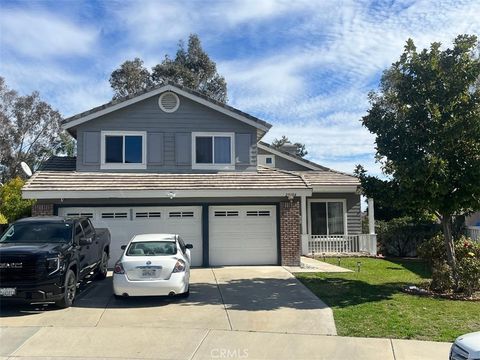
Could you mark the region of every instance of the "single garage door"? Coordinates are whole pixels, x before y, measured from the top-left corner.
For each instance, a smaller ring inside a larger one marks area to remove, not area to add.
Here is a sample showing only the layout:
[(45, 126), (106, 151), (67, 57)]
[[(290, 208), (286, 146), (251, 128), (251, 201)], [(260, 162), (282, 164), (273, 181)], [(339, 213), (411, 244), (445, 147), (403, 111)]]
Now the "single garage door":
[(211, 265), (266, 265), (278, 263), (278, 258), (276, 206), (211, 206), (209, 209), (209, 260)]
[(193, 244), (192, 255), (192, 266), (202, 266), (202, 234), (201, 207), (189, 206), (191, 207), (157, 207), (99, 207), (93, 208), (81, 207), (65, 207), (59, 209), (59, 215), (64, 216), (84, 216), (89, 217), (95, 227), (104, 228), (108, 228), (111, 233), (112, 240), (110, 261), (109, 265), (112, 266), (120, 257), (122, 253), (121, 246), (128, 243), (131, 238), (137, 234), (154, 233), (169, 233), (178, 234), (184, 239), (185, 243), (189, 243)]

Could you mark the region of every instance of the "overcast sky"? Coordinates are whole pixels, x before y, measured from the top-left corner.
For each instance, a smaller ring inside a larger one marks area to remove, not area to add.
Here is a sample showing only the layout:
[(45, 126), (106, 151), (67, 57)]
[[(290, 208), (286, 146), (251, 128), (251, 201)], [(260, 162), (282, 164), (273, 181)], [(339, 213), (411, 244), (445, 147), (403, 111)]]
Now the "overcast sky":
[(165, 54), (174, 55), (178, 39), (186, 39), (190, 33), (198, 33), (205, 49), (218, 66), (218, 70), (227, 79), (229, 104), (263, 119), (274, 125), (265, 138), (266, 142), (285, 133), (291, 140), (305, 143), (309, 152), (307, 158), (335, 169), (351, 172), (358, 162), (374, 173), (380, 172), (374, 161), (374, 137), (361, 127), (360, 120), (368, 108), (367, 93), (377, 87), (382, 71), (399, 57), (407, 38), (413, 38), (418, 47), (425, 47), (435, 40), (448, 46), (456, 35), (461, 33), (480, 34), (480, 0), (413, 1), (243, 0), (233, 1), (12, 1), (0, 0), (0, 75), (5, 77), (9, 86), (25, 94), (37, 89), (44, 98), (66, 117), (109, 101), (112, 95), (108, 81), (111, 71), (125, 60), (140, 56), (149, 68), (162, 60)]

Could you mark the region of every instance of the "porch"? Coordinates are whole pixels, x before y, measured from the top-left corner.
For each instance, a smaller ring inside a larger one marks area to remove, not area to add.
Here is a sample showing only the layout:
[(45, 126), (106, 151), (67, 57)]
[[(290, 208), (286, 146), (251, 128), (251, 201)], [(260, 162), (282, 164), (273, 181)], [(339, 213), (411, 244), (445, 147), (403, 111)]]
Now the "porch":
[(308, 253), (313, 255), (317, 254), (337, 254), (341, 253), (350, 254), (354, 254), (358, 253), (372, 255), (376, 255), (377, 249), (377, 234), (356, 234), (354, 235), (309, 235), (308, 244)]
[(347, 216), (347, 201), (341, 198), (317, 199), (303, 197), (301, 200), (302, 240), (302, 255), (329, 254), (360, 254), (377, 255), (377, 236), (375, 233), (374, 209), (373, 199), (368, 199), (368, 208), (369, 234), (361, 234), (361, 225), (354, 231), (350, 231), (349, 220), (349, 216)]

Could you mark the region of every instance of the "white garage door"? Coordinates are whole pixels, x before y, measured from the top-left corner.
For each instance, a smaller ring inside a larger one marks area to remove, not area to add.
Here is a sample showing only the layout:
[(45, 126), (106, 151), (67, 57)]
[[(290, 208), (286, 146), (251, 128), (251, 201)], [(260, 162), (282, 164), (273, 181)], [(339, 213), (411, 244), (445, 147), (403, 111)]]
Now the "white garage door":
[(209, 210), (209, 260), (211, 265), (260, 265), (277, 264), (278, 260), (277, 249), (277, 233), (276, 210), (276, 206), (211, 206)]
[(185, 243), (189, 243), (193, 244), (192, 255), (192, 266), (202, 266), (202, 224), (201, 207), (102, 207), (90, 208), (67, 207), (59, 209), (59, 216), (86, 216), (90, 218), (94, 226), (100, 228), (107, 228), (111, 231), (112, 244), (111, 246), (110, 267), (118, 260), (122, 253), (121, 246), (127, 243), (135, 234), (156, 233), (169, 233), (178, 234), (184, 239)]

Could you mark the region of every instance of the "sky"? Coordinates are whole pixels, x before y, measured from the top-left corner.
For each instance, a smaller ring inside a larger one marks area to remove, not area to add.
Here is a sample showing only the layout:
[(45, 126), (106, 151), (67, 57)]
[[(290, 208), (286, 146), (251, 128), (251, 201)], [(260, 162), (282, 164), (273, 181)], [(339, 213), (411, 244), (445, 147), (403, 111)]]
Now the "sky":
[(382, 72), (398, 59), (408, 38), (412, 38), (419, 49), (437, 40), (447, 47), (459, 33), (480, 34), (480, 0), (397, 1), (301, 0), (137, 1), (16, 1), (0, 0), (0, 72), (9, 86), (23, 94), (38, 90), (42, 98), (67, 117), (109, 101), (113, 95), (108, 80), (110, 75), (123, 61), (140, 57), (150, 69), (167, 55), (174, 56), (178, 41), (193, 33), (199, 34), (204, 48), (217, 65), (218, 71), (228, 81), (228, 104), (269, 122), (274, 126), (264, 138), (267, 142), (286, 134), (292, 141), (306, 144), (308, 159), (337, 170), (352, 173), (356, 164), (361, 164), (374, 175), (380, 174), (380, 167), (375, 162), (375, 138), (360, 123), (369, 107), (367, 92), (377, 89)]

